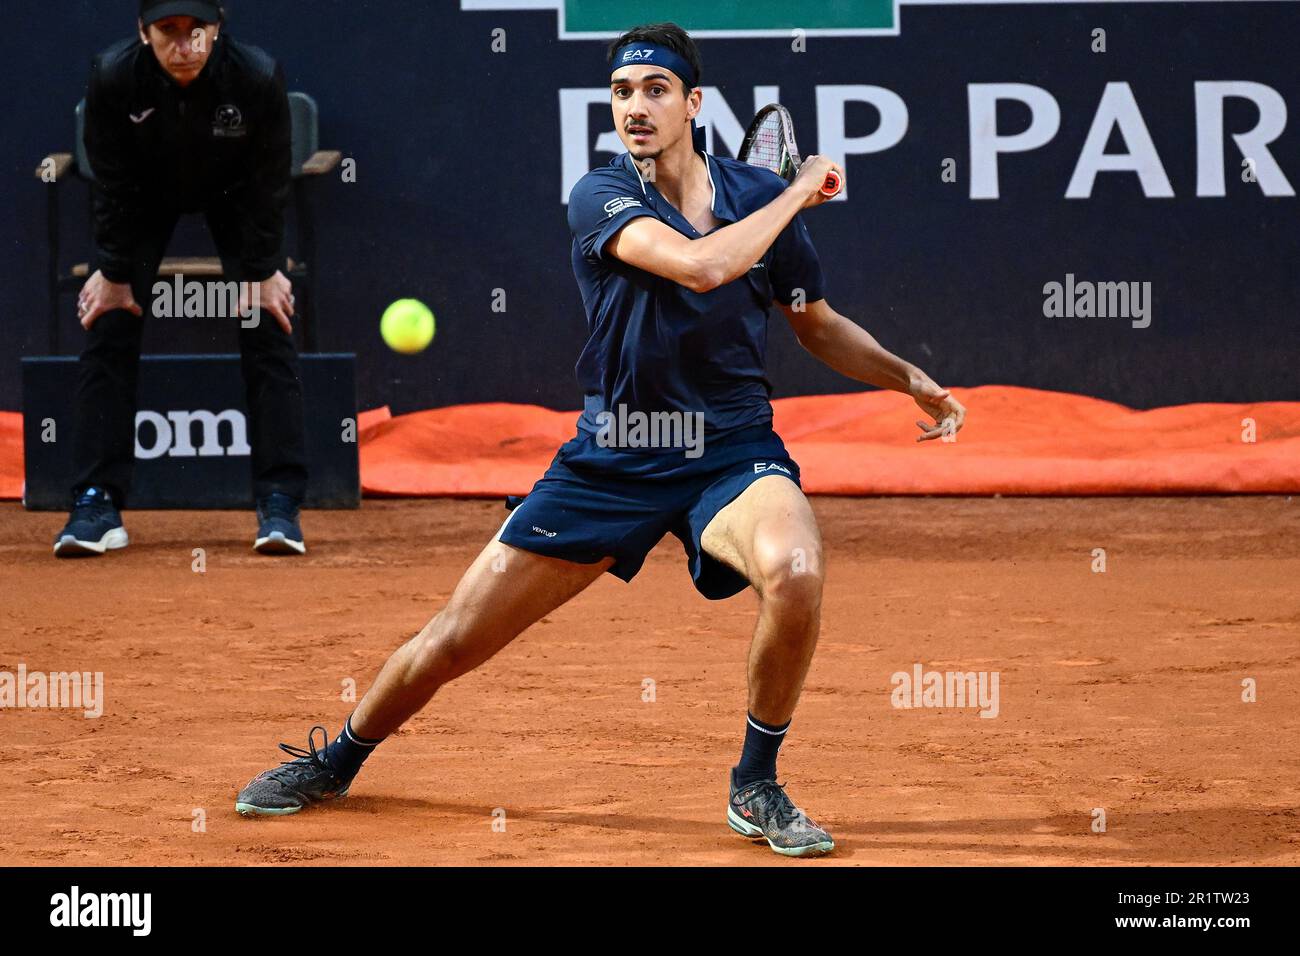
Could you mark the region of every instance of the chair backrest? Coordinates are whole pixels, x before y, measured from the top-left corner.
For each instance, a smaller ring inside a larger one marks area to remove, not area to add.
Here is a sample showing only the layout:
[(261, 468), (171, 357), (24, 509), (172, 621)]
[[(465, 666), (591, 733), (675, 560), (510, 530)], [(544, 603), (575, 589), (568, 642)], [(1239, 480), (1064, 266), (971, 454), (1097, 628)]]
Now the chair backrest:
[[(319, 150), (318, 108), (316, 102), (309, 94), (291, 91), (288, 95), (291, 123), (291, 174), (295, 177), (302, 175), (302, 165)], [(74, 153), (77, 172), (85, 180), (93, 182), (94, 176), (84, 144), (85, 118), (85, 99), (77, 103), (75, 111), (75, 144)]]
[(74, 152), (76, 169), (79, 175), (88, 181), (94, 182), (94, 176), (88, 158), (84, 143), (85, 117), (85, 102), (84, 98), (76, 105), (75, 116), (75, 145)]
[(292, 176), (297, 177), (302, 174), (302, 165), (319, 150), (318, 109), (316, 102), (310, 95), (300, 92), (288, 92), (291, 121), (291, 149), (292, 157), (291, 164)]

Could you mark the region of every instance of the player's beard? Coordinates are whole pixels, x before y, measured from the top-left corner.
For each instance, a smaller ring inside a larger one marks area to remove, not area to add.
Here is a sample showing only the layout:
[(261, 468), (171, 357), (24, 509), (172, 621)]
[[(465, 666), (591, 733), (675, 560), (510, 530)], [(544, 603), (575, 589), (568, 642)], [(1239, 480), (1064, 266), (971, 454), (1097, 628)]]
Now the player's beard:
[(653, 132), (660, 145), (656, 146), (638, 146), (635, 142), (628, 144), (628, 150), (635, 161), (657, 160), (663, 153), (665, 148), (662, 144), (661, 129), (655, 128)]

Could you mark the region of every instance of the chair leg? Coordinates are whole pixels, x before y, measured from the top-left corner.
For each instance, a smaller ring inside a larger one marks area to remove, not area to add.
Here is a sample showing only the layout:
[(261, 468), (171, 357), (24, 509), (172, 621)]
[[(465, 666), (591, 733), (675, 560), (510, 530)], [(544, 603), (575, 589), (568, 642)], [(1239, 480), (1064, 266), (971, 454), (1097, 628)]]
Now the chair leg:
[(320, 351), (318, 332), (315, 310), (315, 295), (314, 284), (310, 270), (309, 270), (302, 284), (305, 301), (303, 313), (304, 343), (304, 350), (312, 354)]
[(49, 291), (49, 320), (48, 331), (49, 351), (51, 355), (58, 355), (60, 351), (59, 318), (59, 306), (60, 302), (58, 273), (60, 252), (58, 183), (47, 185), (47, 217), (48, 255), (47, 276)]
[(298, 238), (298, 251), (302, 259), (301, 276), (301, 285), (306, 304), (302, 312), (304, 349), (308, 352), (319, 352), (319, 317), (316, 312), (315, 277), (317, 272), (316, 251), (316, 240), (313, 213), (310, 203), (306, 179), (301, 177), (294, 181), (295, 209)]

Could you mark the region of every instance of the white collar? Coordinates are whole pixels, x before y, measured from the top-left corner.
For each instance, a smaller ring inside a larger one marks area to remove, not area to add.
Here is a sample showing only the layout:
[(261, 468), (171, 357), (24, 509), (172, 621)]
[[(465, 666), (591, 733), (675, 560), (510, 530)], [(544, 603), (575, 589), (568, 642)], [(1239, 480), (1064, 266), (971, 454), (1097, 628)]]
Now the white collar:
[[(710, 156), (705, 152), (701, 151), (706, 163), (706, 174), (709, 180), (711, 191), (711, 198), (710, 209), (712, 214), (716, 215), (715, 204), (716, 206), (716, 187), (711, 173)], [(639, 165), (628, 153), (628, 162), (632, 165), (642, 189), (644, 196), (648, 197), (645, 182), (639, 171)]]

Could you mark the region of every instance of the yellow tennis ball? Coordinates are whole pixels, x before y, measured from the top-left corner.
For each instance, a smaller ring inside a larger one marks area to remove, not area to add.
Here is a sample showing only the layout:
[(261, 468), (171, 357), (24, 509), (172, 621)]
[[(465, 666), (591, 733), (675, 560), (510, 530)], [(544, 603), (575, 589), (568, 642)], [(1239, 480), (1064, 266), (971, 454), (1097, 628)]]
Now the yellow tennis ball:
[(435, 334), (435, 317), (428, 307), (417, 299), (400, 299), (391, 304), (383, 313), (380, 325), (381, 335), (388, 346), (398, 353), (413, 354), (420, 352), (429, 345)]

